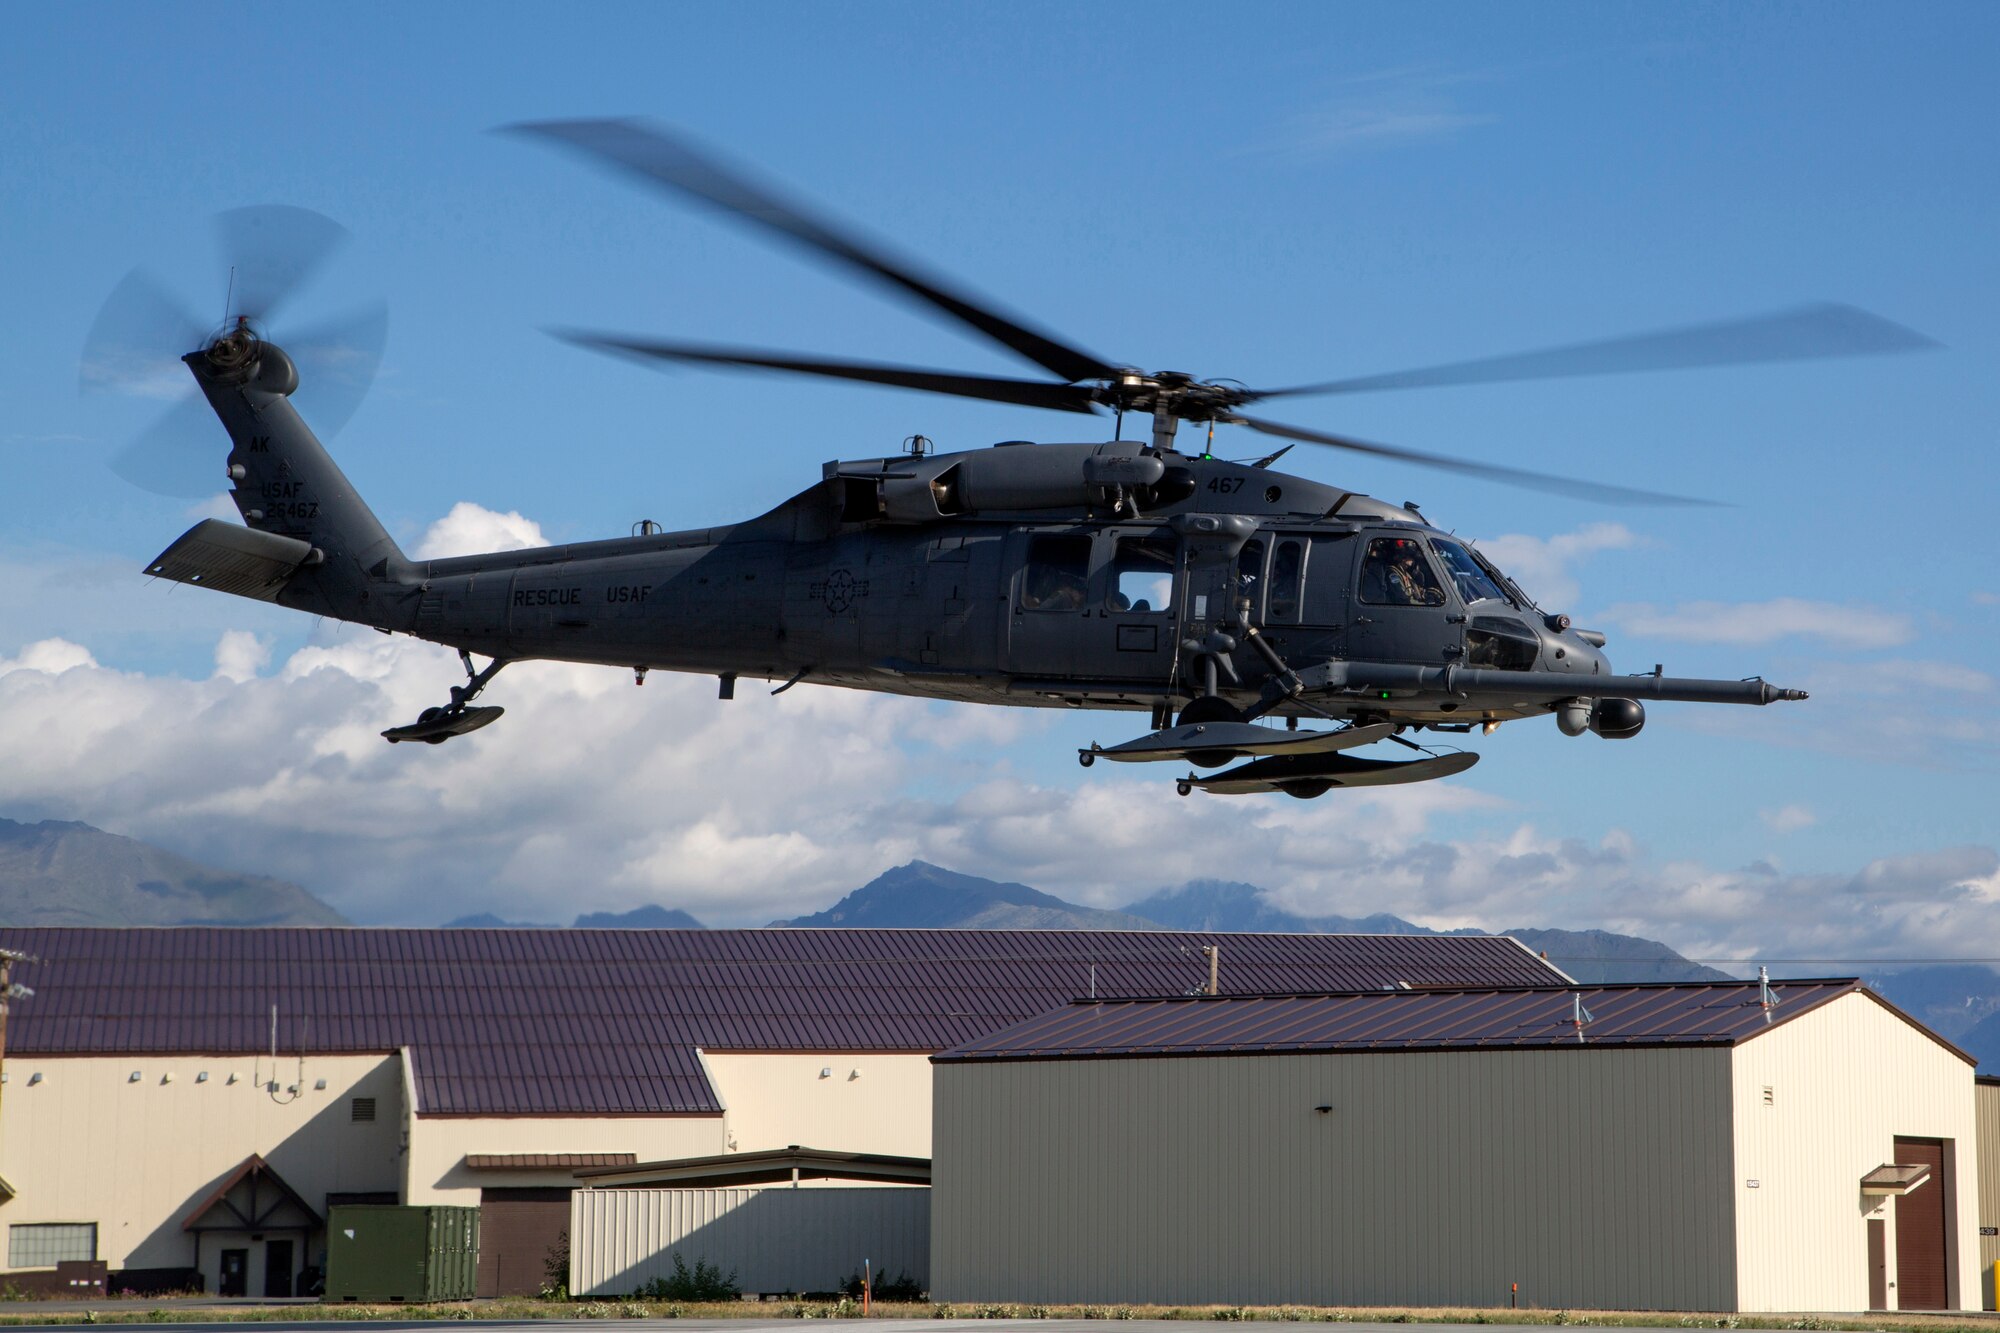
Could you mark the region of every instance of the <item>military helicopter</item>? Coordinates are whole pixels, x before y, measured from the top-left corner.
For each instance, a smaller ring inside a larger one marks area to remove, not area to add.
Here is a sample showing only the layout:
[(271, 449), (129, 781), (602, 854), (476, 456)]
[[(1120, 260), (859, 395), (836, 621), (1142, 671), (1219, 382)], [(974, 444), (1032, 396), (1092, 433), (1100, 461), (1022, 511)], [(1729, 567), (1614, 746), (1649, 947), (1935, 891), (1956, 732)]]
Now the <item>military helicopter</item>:
[[(264, 336), (270, 309), (325, 250), (324, 235), (261, 268), (277, 275), (181, 359), (232, 442), (224, 467), (244, 523), (202, 520), (146, 567), (150, 574), (455, 647), (468, 678), (414, 722), (383, 731), (387, 740), (439, 743), (495, 722), (503, 709), (474, 703), (508, 662), (548, 659), (712, 675), (728, 700), (741, 679), (839, 686), (966, 703), (1124, 710), (1150, 718), (1145, 735), (1080, 751), (1078, 760), (1185, 764), (1177, 791), (1317, 797), (1332, 789), (1434, 780), (1466, 771), (1479, 756), (1433, 740), (1549, 715), (1567, 736), (1636, 737), (1647, 700), (1760, 705), (1807, 695), (1764, 682), (1614, 674), (1600, 633), (1545, 610), (1478, 549), (1433, 525), (1419, 510), (1274, 469), (1282, 454), (1301, 442), (1602, 500), (1672, 504), (1701, 502), (1380, 444), (1245, 414), (1247, 405), (1284, 397), (1904, 351), (1932, 345), (1918, 334), (1859, 310), (1833, 305), (1517, 355), (1271, 390), (1105, 361), (975, 301), (647, 123), (596, 119), (511, 127), (765, 230), (947, 315), (1043, 368), (1049, 378), (1019, 379), (598, 333), (565, 332), (571, 342), (641, 360), (815, 375), (1114, 419), (1113, 438), (937, 452), (920, 436), (891, 456), (829, 462), (816, 482), (761, 515), (728, 525), (506, 552), (417, 562), (403, 554), (293, 406), (303, 361)], [(1178, 446), (1180, 426), (1238, 425), (1283, 443), (1247, 464)], [(118, 336), (110, 307), (85, 349), (88, 368)], [(1349, 753), (1380, 741), (1405, 747), (1389, 759)], [(1148, 439), (1122, 438), (1126, 416), (1146, 418)]]

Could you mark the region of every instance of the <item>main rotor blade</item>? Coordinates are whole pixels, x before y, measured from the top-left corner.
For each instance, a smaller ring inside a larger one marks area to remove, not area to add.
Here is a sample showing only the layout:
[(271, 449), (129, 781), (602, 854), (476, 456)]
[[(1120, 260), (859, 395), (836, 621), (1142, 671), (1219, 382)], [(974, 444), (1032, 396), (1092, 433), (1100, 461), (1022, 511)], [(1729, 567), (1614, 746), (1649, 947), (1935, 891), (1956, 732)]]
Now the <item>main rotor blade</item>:
[(1089, 414), (1096, 411), (1092, 390), (1086, 386), (1012, 379), (880, 364), (775, 356), (747, 349), (630, 339), (578, 331), (552, 330), (553, 335), (575, 344), (635, 358), (720, 365), (815, 375), (1055, 410)]
[(878, 277), (966, 324), (1070, 382), (1111, 377), (1118, 371), (1098, 358), (1064, 344), (949, 289), (936, 280), (919, 275), (909, 263), (893, 260), (733, 171), (700, 154), (685, 141), (657, 127), (629, 119), (526, 122), (504, 128), (510, 132), (549, 138), (785, 236), (809, 249)]
[(228, 317), (243, 314), (263, 324), (346, 242), (348, 231), (338, 223), (312, 210), (286, 205), (263, 205), (232, 209), (216, 215), (213, 226), (224, 261), (233, 269), (233, 289), (229, 295)]
[(1574, 377), (1906, 352), (1934, 348), (1940, 344), (1919, 333), (1852, 306), (1824, 303), (1771, 314), (1442, 365), (1252, 393), (1251, 400), (1294, 395), (1344, 393)]
[(1673, 506), (1714, 506), (1715, 501), (1603, 484), (1370, 442), (1242, 416), (1232, 416), (1223, 419), (1266, 434), (1424, 466), (1463, 473), (1518, 486), (1609, 503)]

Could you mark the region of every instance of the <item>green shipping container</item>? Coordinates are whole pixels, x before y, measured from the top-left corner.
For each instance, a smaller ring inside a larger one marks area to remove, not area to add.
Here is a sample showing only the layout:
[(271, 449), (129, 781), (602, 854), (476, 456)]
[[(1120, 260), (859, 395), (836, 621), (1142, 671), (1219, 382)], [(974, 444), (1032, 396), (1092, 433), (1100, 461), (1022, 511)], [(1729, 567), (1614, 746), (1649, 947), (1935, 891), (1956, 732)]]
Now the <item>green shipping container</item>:
[(424, 1302), (468, 1300), (474, 1297), (478, 1263), (479, 1211), (476, 1207), (448, 1206), (340, 1205), (329, 1210), (326, 1302)]

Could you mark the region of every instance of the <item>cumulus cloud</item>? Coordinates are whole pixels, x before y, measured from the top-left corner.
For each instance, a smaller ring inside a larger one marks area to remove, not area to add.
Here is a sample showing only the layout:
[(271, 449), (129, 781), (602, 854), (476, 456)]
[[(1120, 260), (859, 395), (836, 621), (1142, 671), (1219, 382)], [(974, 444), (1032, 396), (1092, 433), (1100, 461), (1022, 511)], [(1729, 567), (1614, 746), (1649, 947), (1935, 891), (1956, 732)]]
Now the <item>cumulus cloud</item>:
[(1890, 648), (1909, 642), (1915, 635), (1910, 617), (1875, 607), (1784, 597), (1758, 602), (1730, 603), (1711, 601), (1690, 602), (1669, 608), (1640, 603), (1619, 604), (1605, 613), (1604, 618), (1634, 635), (1678, 641), (1740, 645), (1766, 644), (1790, 637), (1813, 639), (1831, 646), (1864, 649)]
[(461, 501), (428, 528), (413, 554), (415, 559), (439, 559), (455, 556), (533, 548), (549, 544), (538, 523), (515, 511), (497, 512), (471, 502)]
[[(487, 697), (509, 711), (498, 725), (440, 747), (385, 745), (378, 731), (440, 700), (459, 667), (445, 650), (359, 632), (264, 665), (262, 644), (248, 636), (217, 644), (217, 662), (243, 667), (196, 680), (110, 670), (77, 643), (44, 640), (0, 661), (0, 808), (14, 818), (76, 818), (169, 846), (213, 864), (295, 879), (361, 923), (426, 924), (481, 910), (542, 921), (660, 901), (717, 924), (755, 924), (817, 910), (891, 865), (917, 857), (1109, 908), (1192, 878), (1250, 879), (1302, 914), (1364, 915), (1386, 909), (1437, 929), (1555, 924), (1641, 933), (1703, 957), (2000, 953), (2000, 856), (1986, 846), (1876, 860), (1848, 874), (1789, 875), (1764, 864), (1738, 869), (1659, 860), (1621, 831), (1591, 841), (1553, 836), (1524, 824), (1464, 837), (1466, 814), (1505, 824), (1505, 805), (1464, 782), (1356, 791), (1318, 800), (1180, 798), (1160, 775), (1111, 773), (1042, 784), (925, 737), (958, 708), (803, 685), (777, 698), (750, 689), (721, 704), (707, 681), (656, 674), (638, 691), (625, 673), (549, 662), (510, 665)], [(1766, 813), (1772, 827), (1797, 826), (1811, 814), (1791, 807)]]
[(224, 633), (218, 642), (215, 654), (215, 674), (220, 678), (240, 682), (255, 678), (261, 669), (270, 663), (271, 645), (248, 631), (232, 630)]
[(1543, 538), (1516, 533), (1477, 542), (1477, 547), (1540, 604), (1553, 610), (1575, 607), (1581, 594), (1574, 568), (1600, 552), (1641, 547), (1645, 541), (1620, 522), (1598, 522), (1569, 533)]

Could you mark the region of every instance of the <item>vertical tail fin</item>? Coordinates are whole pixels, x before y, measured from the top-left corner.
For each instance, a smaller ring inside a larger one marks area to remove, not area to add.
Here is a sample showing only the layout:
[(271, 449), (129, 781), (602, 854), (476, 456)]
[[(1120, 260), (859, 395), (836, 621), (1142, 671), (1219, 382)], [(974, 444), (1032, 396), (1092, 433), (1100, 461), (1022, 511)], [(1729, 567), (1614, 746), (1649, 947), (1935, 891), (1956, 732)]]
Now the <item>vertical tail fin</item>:
[(234, 486), (232, 496), (248, 528), (304, 542), (320, 554), (278, 597), (279, 602), (348, 620), (380, 625), (389, 609), (388, 586), (402, 581), (410, 566), (399, 548), (288, 400), (298, 383), (298, 373), (288, 355), (241, 328), (185, 360), (232, 440), (227, 472)]

